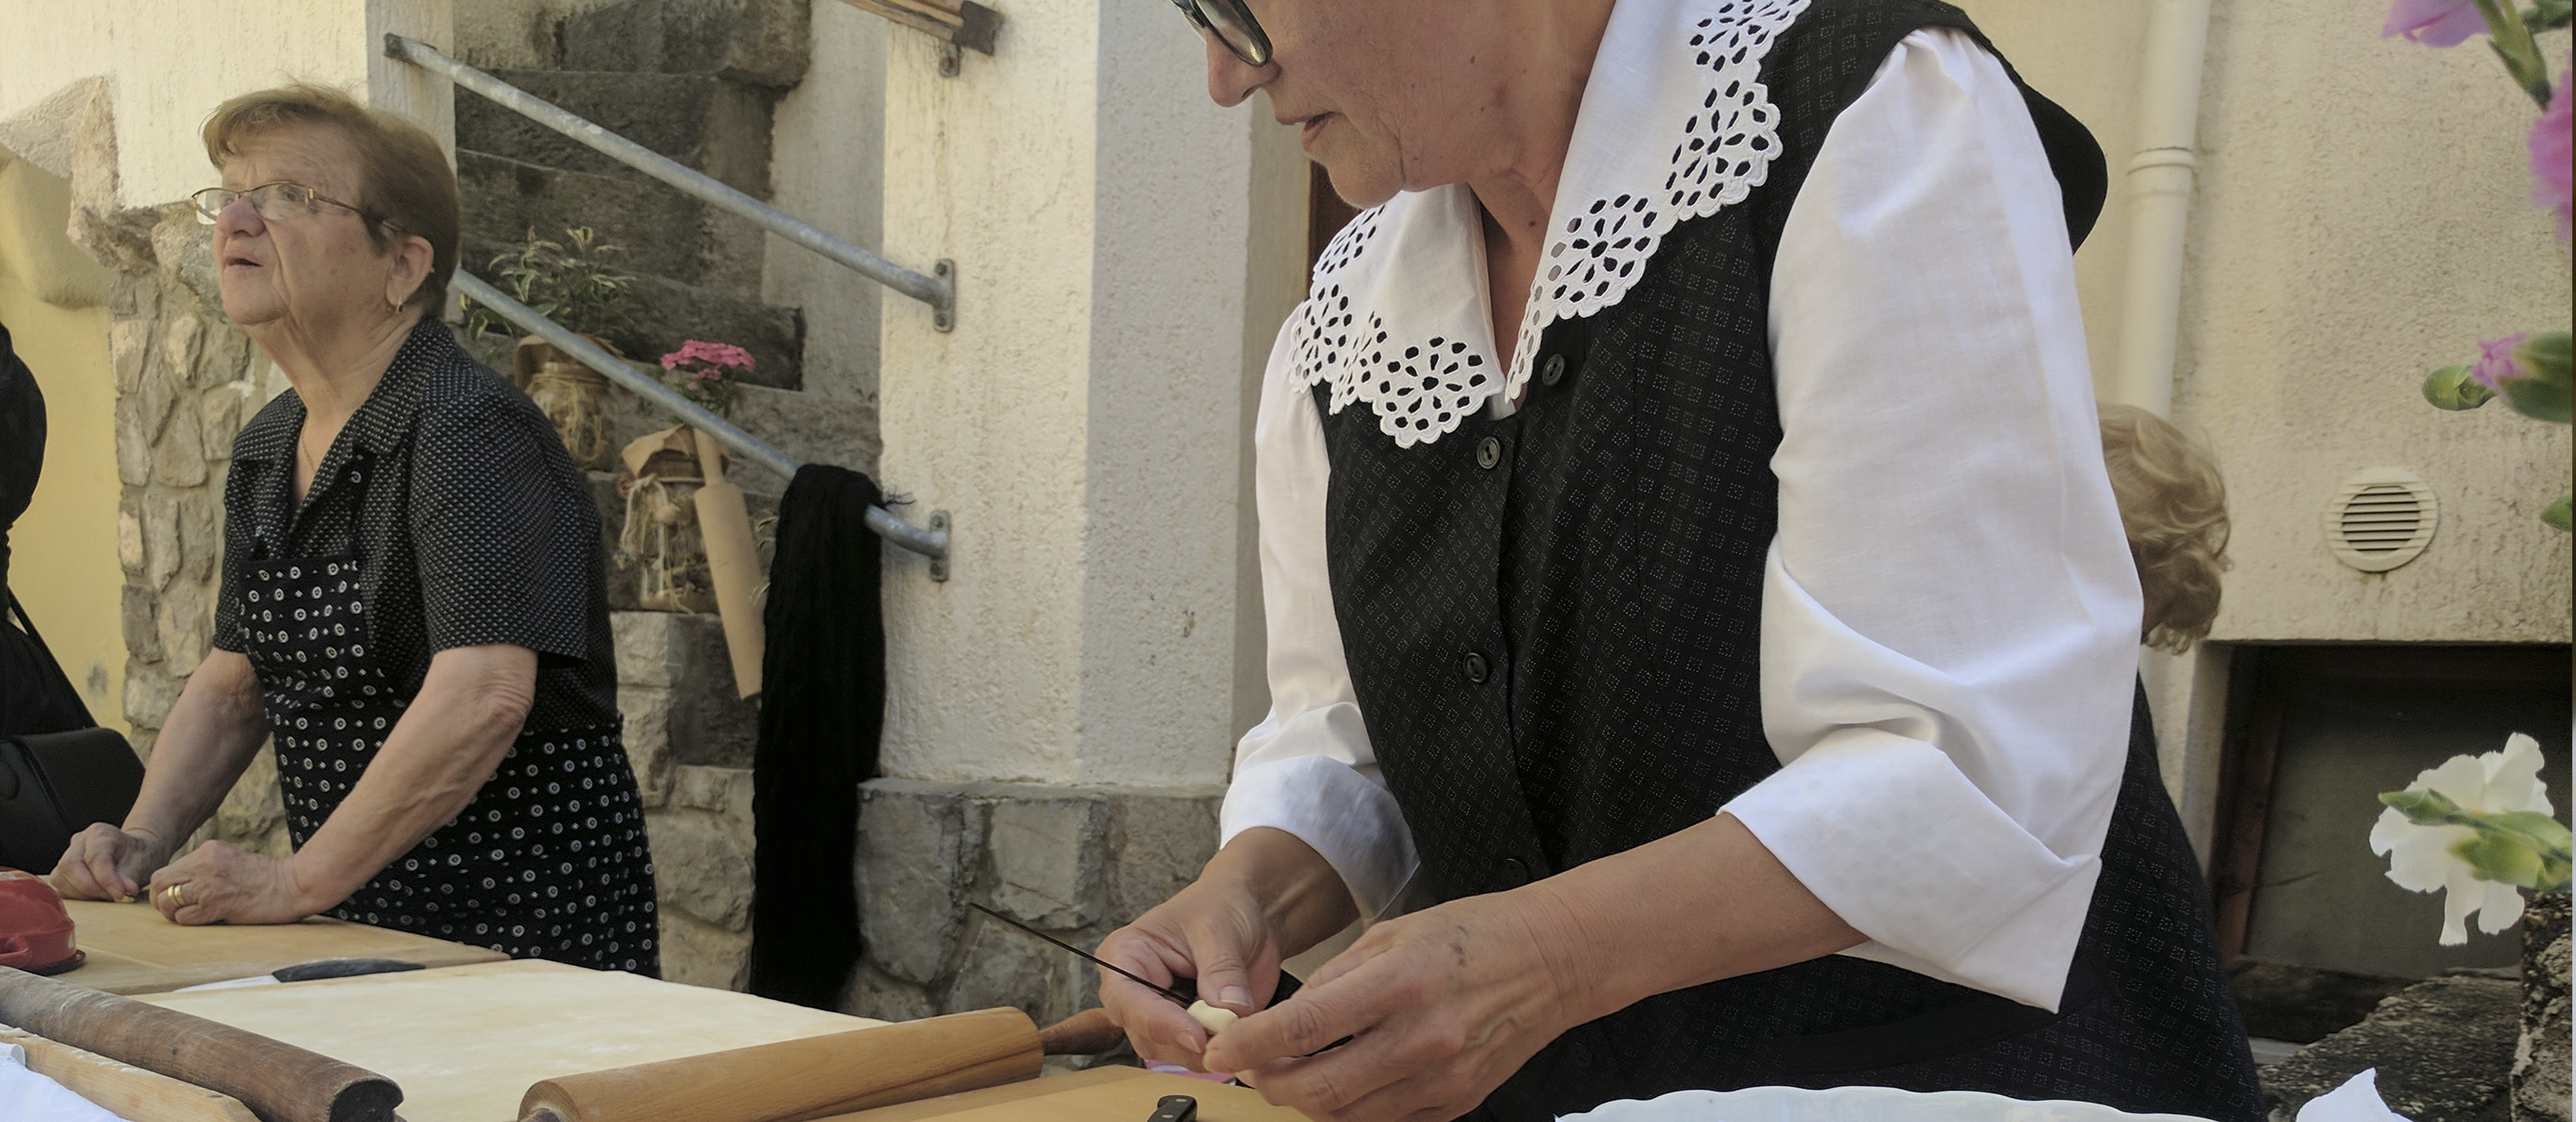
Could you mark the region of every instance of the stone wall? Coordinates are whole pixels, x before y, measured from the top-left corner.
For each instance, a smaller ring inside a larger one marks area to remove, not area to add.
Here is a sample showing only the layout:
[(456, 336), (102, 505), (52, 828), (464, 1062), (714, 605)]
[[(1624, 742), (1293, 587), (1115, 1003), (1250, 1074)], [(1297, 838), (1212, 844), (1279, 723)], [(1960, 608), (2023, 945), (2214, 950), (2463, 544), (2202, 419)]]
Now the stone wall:
[[(685, 983), (740, 990), (747, 981), (753, 865), (751, 758), (757, 725), (757, 707), (736, 697), (720, 624), (715, 616), (623, 611), (613, 614), (626, 747), (642, 791), (659, 892), (663, 977)], [(631, 575), (612, 570), (612, 579), (632, 583)]]
[[(209, 652), (222, 549), (222, 496), (233, 436), (282, 387), (282, 379), (221, 311), (203, 229), (185, 207), (173, 207), (152, 224), (148, 255), (136, 245), (111, 295), (110, 357), (117, 390), (114, 439), (121, 492), (118, 511), (118, 560), (124, 574), (120, 619), (127, 657), (122, 703), (134, 746), (146, 757), (187, 679)], [(196, 839), (219, 838), (255, 851), (278, 855), (289, 852), (272, 750), (266, 747)]]
[(856, 871), (865, 951), (842, 1003), (846, 1012), (897, 1021), (1004, 1004), (1022, 1009), (1043, 1026), (1098, 1004), (1096, 968), (971, 909), (980, 903), (1085, 948), (1190, 883), (1215, 849), (1220, 788), (1083, 788), (999, 783), (945, 783), (882, 778), (863, 786)]

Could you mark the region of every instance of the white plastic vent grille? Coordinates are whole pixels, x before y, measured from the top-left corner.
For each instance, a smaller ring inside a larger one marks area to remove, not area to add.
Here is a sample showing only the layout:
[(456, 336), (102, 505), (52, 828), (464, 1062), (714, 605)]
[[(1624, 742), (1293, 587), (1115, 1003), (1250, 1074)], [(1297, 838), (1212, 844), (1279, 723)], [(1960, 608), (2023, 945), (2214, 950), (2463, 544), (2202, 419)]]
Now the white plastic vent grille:
[(2366, 572), (2385, 572), (2418, 558), (2432, 539), (2438, 523), (2438, 505), (2432, 490), (2418, 475), (2404, 468), (2379, 467), (2362, 469), (2345, 478), (2324, 514), (2324, 531), (2334, 555), (2347, 566)]

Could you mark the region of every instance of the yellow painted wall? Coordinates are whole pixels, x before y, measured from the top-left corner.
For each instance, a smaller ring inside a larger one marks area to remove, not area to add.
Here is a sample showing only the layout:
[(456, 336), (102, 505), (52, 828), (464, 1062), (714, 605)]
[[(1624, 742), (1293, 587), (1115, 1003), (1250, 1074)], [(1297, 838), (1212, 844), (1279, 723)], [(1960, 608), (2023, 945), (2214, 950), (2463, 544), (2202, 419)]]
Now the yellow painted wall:
[[(20, 276), (29, 266), (25, 253), (0, 258), (0, 320), (12, 333), (14, 349), (35, 375), (46, 400), (49, 432), (42, 476), (31, 506), (9, 532), (12, 551), (9, 582), (98, 722), (126, 731), (120, 699), (126, 654), (119, 623), (122, 577), (117, 546), (118, 481), (113, 440), (114, 383), (106, 345), (110, 316), (104, 305), (65, 309), (38, 297), (35, 279)], [(0, 221), (21, 235), (50, 233), (60, 239), (64, 213), (28, 214), (30, 195), (13, 191), (0, 201)]]

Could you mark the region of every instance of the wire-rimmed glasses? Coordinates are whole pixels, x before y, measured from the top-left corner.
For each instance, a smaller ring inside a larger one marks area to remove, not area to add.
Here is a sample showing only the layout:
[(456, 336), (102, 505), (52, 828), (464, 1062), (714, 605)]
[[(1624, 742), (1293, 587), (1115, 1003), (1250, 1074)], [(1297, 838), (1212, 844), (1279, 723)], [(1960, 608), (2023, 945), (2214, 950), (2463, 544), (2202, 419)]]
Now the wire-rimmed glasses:
[(344, 209), (372, 221), (365, 211), (355, 205), (328, 197), (306, 185), (280, 179), (243, 190), (215, 186), (195, 192), (190, 197), (202, 225), (216, 225), (222, 211), (239, 199), (247, 198), (264, 221), (288, 221), (315, 215), (323, 205)]
[(1216, 38), (1245, 64), (1256, 67), (1268, 65), (1272, 57), (1272, 46), (1266, 34), (1241, 0), (1172, 0), (1195, 26)]

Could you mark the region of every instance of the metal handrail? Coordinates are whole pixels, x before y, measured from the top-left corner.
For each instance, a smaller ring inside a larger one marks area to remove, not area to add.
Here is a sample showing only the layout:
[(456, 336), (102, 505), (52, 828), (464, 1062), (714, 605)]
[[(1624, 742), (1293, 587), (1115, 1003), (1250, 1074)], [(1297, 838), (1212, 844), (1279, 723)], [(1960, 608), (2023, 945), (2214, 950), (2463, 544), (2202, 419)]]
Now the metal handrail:
[[(540, 314), (469, 273), (458, 270), (450, 283), (463, 296), (489, 307), (509, 321), (690, 426), (704, 432), (742, 457), (792, 480), (800, 464), (650, 376), (644, 374), (575, 333)], [(864, 516), (869, 529), (903, 548), (939, 561), (947, 557), (950, 537), (943, 529), (916, 527), (873, 505)]]
[(815, 253), (930, 306), (936, 329), (947, 332), (954, 324), (954, 265), (944, 260), (936, 266), (937, 275), (926, 275), (900, 267), (861, 247), (855, 246), (704, 174), (679, 163), (455, 59), (428, 44), (394, 33), (385, 35), (384, 55), (446, 76), (458, 85), (695, 197), (752, 222)]

